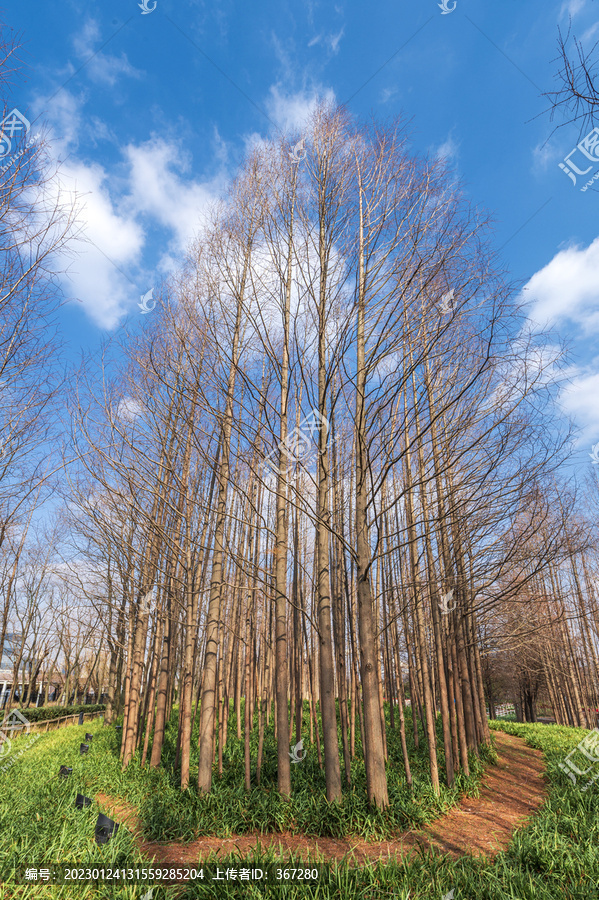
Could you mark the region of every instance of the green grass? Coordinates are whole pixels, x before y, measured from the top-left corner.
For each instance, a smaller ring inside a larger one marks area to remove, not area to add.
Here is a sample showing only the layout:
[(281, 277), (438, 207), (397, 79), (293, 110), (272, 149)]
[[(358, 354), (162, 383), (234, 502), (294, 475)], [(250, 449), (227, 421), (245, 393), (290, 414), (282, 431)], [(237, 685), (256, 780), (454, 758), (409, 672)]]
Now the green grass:
[[(468, 780), (461, 775), (451, 789), (443, 785), (439, 798), (432, 792), (428, 770), (428, 751), (422, 738), (419, 750), (415, 750), (411, 731), (408, 740), (414, 784), (414, 791), (407, 789), (398, 733), (389, 736), (388, 788), (391, 805), (384, 813), (369, 811), (366, 800), (365, 771), (358, 737), (356, 743), (356, 758), (352, 764), (352, 788), (345, 788), (342, 805), (328, 803), (325, 794), (325, 775), (318, 765), (316, 748), (305, 741), (306, 756), (300, 764), (291, 764), (292, 796), (290, 801), (282, 799), (277, 791), (276, 746), (272, 724), (265, 732), (261, 787), (254, 785), (248, 794), (244, 789), (244, 768), (243, 741), (237, 741), (234, 716), (223, 756), (223, 777), (214, 776), (212, 794), (199, 797), (195, 789), (180, 794), (178, 773), (173, 770), (177, 718), (174, 711), (164, 749), (164, 769), (153, 773), (155, 789), (147, 791), (147, 775), (140, 772), (137, 760), (131, 765), (128, 798), (139, 806), (150, 838), (157, 840), (190, 840), (201, 835), (215, 835), (223, 837), (250, 832), (278, 832), (287, 831), (315, 836), (343, 837), (352, 834), (369, 839), (389, 837), (398, 831), (419, 826), (433, 820), (456, 803), (462, 792), (475, 794), (483, 769), (481, 762), (472, 756), (473, 773)], [(195, 732), (192, 739), (191, 781), (194, 785), (197, 778), (197, 737)], [(256, 760), (258, 735), (256, 728), (251, 737), (252, 764)]]
[[(444, 788), (440, 800), (433, 797), (427, 776), (424, 742), (418, 754), (411, 748), (415, 777), (414, 798), (406, 795), (398, 746), (390, 743), (389, 782), (392, 811), (384, 815), (368, 813), (363, 798), (363, 767), (354, 763), (355, 788), (345, 792), (342, 807), (328, 805), (321, 795), (324, 781), (311, 747), (305, 762), (292, 766), (293, 798), (287, 803), (276, 795), (274, 740), (269, 732), (265, 743), (264, 786), (246, 796), (236, 781), (243, 778), (243, 754), (234, 737), (226, 753), (224, 778), (216, 778), (212, 796), (200, 800), (192, 789), (181, 796), (172, 766), (174, 718), (167, 739), (165, 769), (142, 772), (136, 759), (124, 774), (120, 770), (116, 732), (96, 722), (41, 735), (0, 778), (0, 897), (95, 898), (142, 898), (150, 885), (117, 884), (66, 886), (17, 885), (14, 873), (20, 867), (50, 868), (57, 861), (134, 868), (149, 865), (135, 848), (132, 836), (124, 827), (104, 848), (97, 847), (93, 838), (98, 806), (76, 811), (74, 801), (77, 791), (92, 797), (101, 792), (126, 799), (139, 807), (149, 837), (189, 839), (197, 833), (227, 834), (252, 830), (303, 830), (311, 834), (356, 834), (379, 837), (393, 828), (430, 820), (449, 806), (458, 795)], [(557, 765), (587, 732), (563, 727), (494, 722), (492, 728), (520, 736), (544, 752), (551, 788), (547, 802), (527, 827), (517, 831), (508, 849), (492, 863), (465, 857), (456, 862), (433, 851), (404, 861), (358, 867), (343, 864), (327, 869), (319, 885), (255, 885), (251, 883), (206, 882), (153, 890), (152, 900), (206, 898), (274, 898), (318, 900), (385, 900), (392, 897), (407, 900), (440, 900), (453, 888), (455, 900), (593, 900), (599, 897), (599, 781), (586, 792), (573, 785)], [(220, 866), (265, 867), (278, 861), (273, 851), (252, 857), (220, 859)], [(94, 734), (89, 756), (80, 757), (77, 750), (86, 730)], [(60, 764), (73, 765), (73, 775), (65, 781), (56, 777)], [(23, 735), (13, 742), (12, 760), (31, 738)], [(476, 792), (476, 776), (465, 786)]]

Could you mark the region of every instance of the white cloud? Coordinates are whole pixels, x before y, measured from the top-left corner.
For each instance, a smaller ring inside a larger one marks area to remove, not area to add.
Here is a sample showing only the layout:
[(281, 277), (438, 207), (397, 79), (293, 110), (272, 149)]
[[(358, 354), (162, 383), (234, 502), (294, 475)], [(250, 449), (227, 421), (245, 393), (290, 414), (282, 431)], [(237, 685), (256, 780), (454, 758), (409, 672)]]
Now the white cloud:
[(130, 167), (129, 182), (129, 193), (126, 199), (126, 206), (136, 215), (143, 214), (171, 231), (174, 237), (170, 248), (173, 253), (183, 253), (201, 224), (202, 215), (223, 191), (226, 181), (223, 172), (207, 183), (184, 178), (190, 170), (189, 161), (176, 145), (156, 136), (141, 145), (130, 145), (123, 151)]
[(435, 157), (438, 159), (442, 159), (448, 162), (456, 162), (459, 154), (459, 146), (450, 134), (445, 141), (435, 150)]
[(274, 121), (278, 128), (285, 132), (300, 132), (307, 124), (316, 108), (320, 102), (333, 103), (335, 98), (333, 90), (320, 91), (316, 88), (310, 92), (302, 91), (291, 94), (282, 93), (277, 84), (271, 88), (266, 104), (266, 108), (269, 115)]
[(585, 6), (587, 0), (566, 0), (562, 4), (560, 12), (560, 17), (566, 15), (572, 17), (578, 14)]
[(599, 439), (599, 373), (589, 370), (571, 369), (569, 384), (561, 390), (559, 402), (565, 413), (571, 416), (580, 428), (578, 445), (583, 448), (588, 445), (589, 451), (591, 443), (596, 443)]
[(69, 160), (60, 170), (60, 186), (77, 193), (79, 199), (79, 220), (84, 227), (83, 238), (86, 243), (78, 248), (77, 258), (69, 269), (66, 294), (82, 300), (86, 311), (100, 327), (113, 328), (131, 305), (131, 295), (138, 290), (125, 275), (124, 270), (138, 263), (144, 241), (143, 231), (133, 215), (123, 215), (112, 202), (107, 182), (107, 175), (102, 167)]
[(131, 306), (133, 298), (140, 292), (124, 272), (138, 266), (145, 236), (133, 213), (120, 210), (113, 183), (103, 166), (78, 159), (80, 139), (88, 137), (86, 120), (82, 114), (82, 100), (63, 88), (49, 101), (39, 97), (34, 106), (36, 112), (44, 121), (49, 142), (45, 150), (55, 162), (57, 174), (47, 187), (55, 202), (75, 204), (81, 240), (72, 243), (70, 248), (74, 257), (62, 279), (66, 299), (80, 299), (86, 313), (99, 327), (112, 329)]
[(564, 158), (572, 148), (564, 143), (562, 138), (561, 143), (557, 141), (545, 141), (541, 144), (536, 145), (533, 149), (533, 169), (546, 171), (551, 166), (557, 166)]
[(587, 248), (574, 245), (559, 251), (547, 265), (533, 275), (525, 287), (527, 294), (526, 299), (533, 302), (528, 316), (532, 321), (541, 326), (563, 322), (568, 320), (580, 326), (586, 334), (599, 331), (599, 238), (596, 238)]
[(339, 45), (340, 41), (343, 36), (344, 32), (344, 27), (335, 35), (329, 35), (327, 38), (331, 51), (336, 54), (338, 53)]
[[(204, 213), (223, 193), (229, 179), (227, 147), (215, 131), (213, 146), (213, 174), (206, 180), (194, 178), (191, 172), (191, 160), (177, 143), (156, 135), (139, 144), (131, 143), (121, 149), (121, 159), (109, 167), (84, 159), (80, 146), (96, 145), (111, 136), (108, 128), (99, 120), (92, 125), (83, 114), (84, 96), (78, 97), (63, 89), (49, 102), (41, 97), (38, 105), (49, 127), (51, 141), (50, 151), (59, 164), (54, 190), (69, 191), (81, 197), (78, 220), (84, 240), (76, 246), (77, 255), (63, 280), (66, 298), (81, 300), (85, 311), (99, 327), (113, 329), (126, 313), (136, 309), (140, 296), (156, 285), (156, 274), (165, 275), (177, 268), (192, 238), (202, 227)], [(289, 94), (276, 85), (271, 88), (266, 104), (271, 119), (281, 131), (301, 133), (321, 100), (334, 102), (334, 93), (316, 89)], [(148, 258), (148, 234), (156, 230), (152, 245), (161, 248), (150, 263), (151, 271), (144, 270), (143, 264)], [(96, 33), (90, 25), (84, 34), (90, 42)], [(127, 67), (116, 64), (112, 71), (125, 71)], [(255, 135), (245, 140), (256, 142), (262, 139)]]
[(152, 277), (139, 271), (149, 229), (158, 226), (166, 232), (162, 251), (151, 267), (155, 273), (168, 273), (176, 267), (194, 234), (200, 227), (202, 213), (216, 198), (224, 185), (224, 177), (205, 184), (187, 177), (188, 165), (177, 147), (162, 139), (153, 138), (141, 145), (130, 144), (122, 151), (127, 170), (118, 180), (113, 178), (100, 166), (70, 160), (62, 169), (62, 175), (69, 178), (73, 188), (84, 194), (80, 218), (85, 227), (84, 234), (92, 243), (80, 255), (80, 261), (68, 272), (72, 285), (69, 292), (82, 299), (86, 311), (100, 327), (111, 328), (138, 302), (140, 294), (153, 284)]
[(90, 80), (99, 83), (113, 86), (121, 75), (140, 78), (143, 74), (132, 66), (124, 53), (117, 57), (105, 51), (99, 52), (96, 45), (103, 42), (98, 24), (95, 20), (91, 19), (86, 22), (81, 33), (74, 38), (73, 43), (75, 52), (80, 59), (85, 62), (85, 73)]
[[(283, 93), (278, 84), (271, 87), (270, 91), (265, 103), (265, 109), (270, 120), (274, 125), (276, 130), (286, 134), (288, 138), (302, 134), (306, 129), (314, 112), (321, 102), (334, 104), (335, 96), (333, 90), (315, 87), (309, 91), (304, 90), (294, 93)], [(253, 132), (244, 136), (245, 151), (249, 154), (253, 150), (264, 146), (266, 142), (264, 134)]]
[(80, 100), (64, 88), (48, 101), (38, 98), (33, 107), (35, 111), (36, 118), (42, 118), (51, 124), (53, 144), (52, 150), (57, 157), (77, 149), (79, 137), (83, 124), (80, 111), (81, 107)]
[(330, 49), (333, 54), (337, 54), (339, 50), (339, 44), (344, 32), (343, 26), (337, 34), (319, 34), (310, 40), (308, 47), (314, 46), (318, 44), (322, 44)]
[(592, 40), (596, 38), (597, 33), (599, 30), (599, 22), (596, 22), (582, 34), (580, 41), (584, 45), (588, 43)]
[(391, 88), (384, 88), (381, 93), (381, 103), (387, 103), (397, 92), (397, 87), (393, 87)]
[[(82, 240), (72, 247), (76, 255), (63, 279), (66, 298), (81, 300), (85, 311), (99, 328), (115, 328), (126, 313), (135, 310), (141, 295), (154, 285), (156, 273), (167, 274), (178, 265), (190, 239), (199, 227), (202, 213), (225, 187), (227, 151), (216, 133), (214, 143), (218, 175), (204, 183), (190, 177), (190, 163), (176, 144), (154, 137), (140, 145), (130, 144), (121, 150), (121, 159), (112, 170), (81, 157), (80, 143), (96, 143), (110, 135), (102, 122), (96, 122), (92, 130), (82, 111), (82, 99), (62, 89), (48, 104), (42, 97), (35, 107), (49, 126), (49, 151), (57, 162), (58, 174), (52, 189), (55, 197), (77, 196)], [(149, 230), (157, 227), (164, 233), (159, 240), (160, 254), (151, 264), (154, 277), (141, 267)]]

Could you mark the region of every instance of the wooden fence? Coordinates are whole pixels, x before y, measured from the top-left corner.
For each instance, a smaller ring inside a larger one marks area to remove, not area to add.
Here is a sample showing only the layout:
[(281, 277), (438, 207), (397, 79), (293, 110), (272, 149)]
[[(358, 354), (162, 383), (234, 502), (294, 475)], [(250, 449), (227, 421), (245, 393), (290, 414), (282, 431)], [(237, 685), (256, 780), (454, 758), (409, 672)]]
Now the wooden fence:
[[(71, 724), (78, 724), (80, 713), (72, 715), (65, 716), (54, 719), (31, 723), (27, 731), (28, 733), (45, 732)], [(104, 710), (83, 714), (83, 723), (90, 721), (99, 716), (104, 716)]]

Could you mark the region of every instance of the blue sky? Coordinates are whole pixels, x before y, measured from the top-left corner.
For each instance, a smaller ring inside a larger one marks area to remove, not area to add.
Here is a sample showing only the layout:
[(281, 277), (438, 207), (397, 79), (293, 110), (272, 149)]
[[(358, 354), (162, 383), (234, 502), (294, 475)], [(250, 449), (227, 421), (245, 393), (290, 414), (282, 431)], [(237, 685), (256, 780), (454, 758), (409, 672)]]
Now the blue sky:
[(588, 467), (591, 444), (599, 442), (599, 187), (582, 192), (558, 166), (582, 138), (575, 124), (554, 131), (542, 93), (555, 87), (558, 28), (567, 31), (570, 16), (573, 32), (589, 50), (599, 36), (598, 5), (591, 0), (456, 0), (453, 12), (443, 15), (437, 0), (383, 0), (371, 6), (350, 2), (203, 3), (196, 0), (147, 0), (152, 12), (143, 15), (137, 0), (12, 0), (4, 5), (3, 21), (22, 36), (25, 80), (16, 79), (6, 106), (17, 108), (33, 122), (31, 132), (46, 128), (65, 188), (85, 194), (81, 221), (92, 244), (80, 249), (63, 284), (65, 298), (75, 298), (61, 309), (61, 326), (71, 358), (93, 348), (127, 321), (144, 326), (137, 302), (176, 267), (208, 204), (220, 195), (251, 143), (283, 129), (301, 136), (302, 125), (317, 97), (332, 97), (360, 118), (402, 116), (411, 122), (412, 146), (417, 153), (445, 156), (471, 200), (494, 218), (494, 243), (511, 275), (524, 284), (534, 320), (546, 322), (571, 346), (570, 385), (561, 395), (561, 404), (580, 427), (579, 461)]

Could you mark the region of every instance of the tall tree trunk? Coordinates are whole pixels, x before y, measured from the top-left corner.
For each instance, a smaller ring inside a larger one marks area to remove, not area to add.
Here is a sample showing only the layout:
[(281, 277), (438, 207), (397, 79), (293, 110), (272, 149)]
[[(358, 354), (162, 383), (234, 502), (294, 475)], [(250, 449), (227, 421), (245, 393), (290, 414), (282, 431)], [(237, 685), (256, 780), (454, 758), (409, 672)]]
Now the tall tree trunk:
[(371, 558), (368, 529), (367, 499), (368, 495), (368, 473), (366, 403), (365, 318), (366, 294), (364, 264), (364, 227), (362, 201), (362, 191), (360, 187), (359, 209), (360, 227), (358, 310), (356, 345), (356, 403), (355, 426), (356, 448), (356, 490), (355, 501), (357, 592), (357, 603), (364, 718), (364, 749), (368, 803), (383, 810), (389, 805), (379, 701), (374, 612), (374, 607), (371, 586)]

